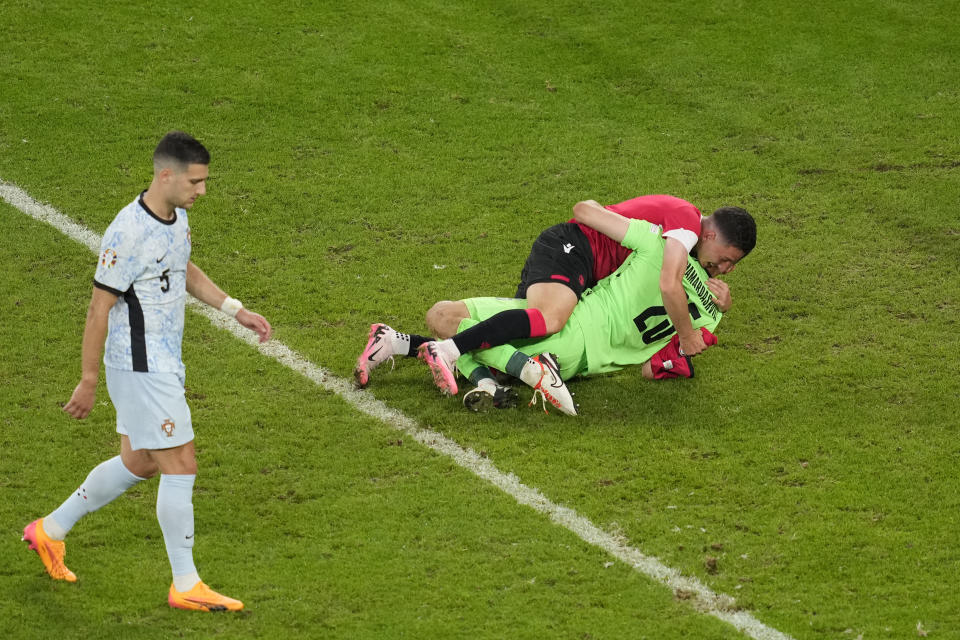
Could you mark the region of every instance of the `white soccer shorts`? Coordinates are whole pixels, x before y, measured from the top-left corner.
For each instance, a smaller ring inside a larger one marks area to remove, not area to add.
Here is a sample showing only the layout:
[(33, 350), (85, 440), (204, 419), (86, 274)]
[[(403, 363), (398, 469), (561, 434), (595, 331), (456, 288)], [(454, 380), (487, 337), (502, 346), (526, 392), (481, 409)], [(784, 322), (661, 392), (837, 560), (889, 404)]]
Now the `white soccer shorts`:
[(106, 367), (106, 379), (108, 391), (117, 415), (117, 432), (129, 437), (132, 450), (142, 449), (155, 450), (173, 448), (194, 440), (190, 410), (186, 402), (184, 388), (184, 379), (176, 373), (137, 372)]

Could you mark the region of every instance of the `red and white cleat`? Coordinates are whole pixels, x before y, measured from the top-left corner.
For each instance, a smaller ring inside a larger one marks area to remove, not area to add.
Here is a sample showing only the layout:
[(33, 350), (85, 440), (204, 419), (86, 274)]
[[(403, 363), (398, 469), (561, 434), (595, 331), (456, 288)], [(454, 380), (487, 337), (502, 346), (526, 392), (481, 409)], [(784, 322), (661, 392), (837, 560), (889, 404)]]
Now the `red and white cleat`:
[(533, 386), (534, 394), (529, 404), (534, 405), (539, 394), (545, 413), (547, 402), (566, 415), (577, 416), (576, 406), (571, 394), (560, 376), (557, 363), (553, 354), (541, 354), (531, 359), (541, 366), (541, 375), (539, 381)]

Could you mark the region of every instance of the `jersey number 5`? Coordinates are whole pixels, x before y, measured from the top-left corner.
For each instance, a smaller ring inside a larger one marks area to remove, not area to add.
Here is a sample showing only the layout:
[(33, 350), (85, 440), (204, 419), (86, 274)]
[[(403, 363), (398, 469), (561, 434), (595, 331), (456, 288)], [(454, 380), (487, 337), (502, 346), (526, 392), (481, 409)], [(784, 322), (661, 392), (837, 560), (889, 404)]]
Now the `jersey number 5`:
[(162, 273), (159, 279), (163, 283), (161, 286), (161, 290), (164, 294), (170, 290), (169, 269), (165, 269)]
[[(661, 306), (653, 306), (648, 308), (635, 318), (634, 322), (641, 334), (641, 338), (645, 344), (651, 344), (659, 341), (671, 335), (675, 330), (667, 315), (665, 307)], [(699, 319), (701, 315), (699, 310), (695, 304), (689, 303), (688, 308), (693, 320)]]

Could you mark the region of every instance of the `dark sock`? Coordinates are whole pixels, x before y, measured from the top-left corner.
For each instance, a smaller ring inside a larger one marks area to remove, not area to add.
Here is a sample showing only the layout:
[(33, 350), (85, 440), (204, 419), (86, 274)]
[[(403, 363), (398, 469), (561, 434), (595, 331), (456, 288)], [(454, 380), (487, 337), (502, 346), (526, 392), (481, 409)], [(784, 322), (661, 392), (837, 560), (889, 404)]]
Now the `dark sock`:
[(545, 323), (542, 313), (537, 309), (512, 309), (498, 313), (466, 330), (453, 336), (452, 340), (462, 354), (478, 349), (495, 347), (517, 339), (542, 337), (546, 334)]
[(529, 356), (517, 350), (509, 359), (506, 366), (506, 372), (516, 378), (520, 379), (524, 367), (530, 360)]
[(487, 367), (481, 365), (476, 368), (470, 373), (468, 377), (473, 384), (475, 385), (479, 384), (479, 381), (485, 378), (493, 379), (494, 376), (491, 370)]
[(412, 357), (416, 357), (418, 354), (418, 348), (423, 344), (434, 340), (434, 338), (414, 334), (410, 334), (410, 345), (408, 351), (407, 356)]

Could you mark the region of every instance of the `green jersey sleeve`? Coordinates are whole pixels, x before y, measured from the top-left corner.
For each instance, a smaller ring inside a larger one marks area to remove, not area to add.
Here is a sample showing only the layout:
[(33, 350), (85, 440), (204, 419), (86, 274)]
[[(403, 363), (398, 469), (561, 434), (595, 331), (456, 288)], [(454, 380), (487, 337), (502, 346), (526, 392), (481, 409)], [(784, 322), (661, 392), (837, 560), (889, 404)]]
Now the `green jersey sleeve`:
[(661, 230), (659, 226), (643, 220), (634, 219), (631, 220), (626, 234), (621, 244), (626, 248), (643, 253), (659, 252), (662, 257), (663, 245), (664, 243), (661, 234)]
[[(669, 341), (675, 331), (663, 305), (659, 284), (663, 255), (664, 241), (657, 226), (641, 220), (631, 220), (622, 245), (633, 250), (619, 269), (586, 292), (569, 320), (582, 332), (586, 354), (586, 375), (603, 373), (646, 362)], [(688, 297), (691, 318), (694, 328), (706, 327), (713, 332), (722, 316), (706, 286), (707, 274), (697, 262), (691, 258), (682, 281)]]

